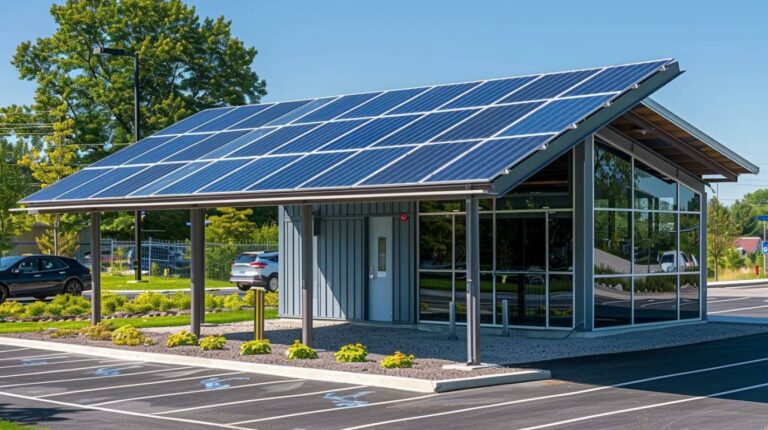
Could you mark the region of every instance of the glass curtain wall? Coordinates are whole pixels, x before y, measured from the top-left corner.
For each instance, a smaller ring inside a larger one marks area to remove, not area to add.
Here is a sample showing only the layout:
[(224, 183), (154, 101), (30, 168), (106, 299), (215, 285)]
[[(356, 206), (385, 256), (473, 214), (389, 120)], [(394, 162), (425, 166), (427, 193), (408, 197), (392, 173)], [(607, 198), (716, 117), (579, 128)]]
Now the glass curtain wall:
[(628, 155), (607, 145), (595, 144), (594, 303), (595, 328), (700, 318), (700, 271), (701, 195)]
[[(572, 157), (566, 154), (518, 187), (503, 198), (480, 201), (480, 290), (481, 323), (502, 325), (503, 300), (507, 300), (509, 322), (510, 326), (569, 328), (573, 326), (573, 199), (571, 183)], [(419, 204), (419, 286), (420, 322), (445, 322), (449, 320), (449, 305), (451, 300), (456, 301), (457, 321), (466, 322), (466, 296), (465, 211), (464, 202), (430, 202)]]

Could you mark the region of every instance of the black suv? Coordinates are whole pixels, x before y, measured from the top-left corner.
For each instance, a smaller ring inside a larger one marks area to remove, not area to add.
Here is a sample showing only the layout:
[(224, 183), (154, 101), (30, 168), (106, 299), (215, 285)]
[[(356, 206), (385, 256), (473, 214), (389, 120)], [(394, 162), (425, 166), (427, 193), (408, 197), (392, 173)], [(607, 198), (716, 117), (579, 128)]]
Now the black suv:
[(0, 304), (10, 297), (33, 297), (39, 299), (43, 299), (49, 296), (64, 293), (79, 295), (82, 291), (91, 289), (91, 275), (90, 270), (75, 260), (70, 258), (46, 255), (30, 255), (26, 256), (12, 256), (0, 258)]

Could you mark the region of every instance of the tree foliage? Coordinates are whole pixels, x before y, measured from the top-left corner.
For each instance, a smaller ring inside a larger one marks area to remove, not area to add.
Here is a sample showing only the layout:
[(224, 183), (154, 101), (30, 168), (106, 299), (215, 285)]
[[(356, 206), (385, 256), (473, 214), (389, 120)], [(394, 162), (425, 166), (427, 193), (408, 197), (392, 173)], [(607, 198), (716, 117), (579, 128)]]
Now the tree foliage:
[(758, 231), (758, 227), (756, 207), (745, 200), (737, 200), (729, 209), (730, 215), (735, 225), (736, 234), (740, 236), (752, 236), (756, 235)]
[(20, 213), (15, 214), (10, 212), (11, 208), (17, 207), (17, 202), (32, 189), (31, 176), (16, 162), (24, 155), (24, 147), (19, 144), (13, 144), (0, 135), (0, 255), (10, 249), (10, 242), (13, 237), (31, 228), (32, 218), (26, 214)]
[(718, 271), (723, 265), (726, 254), (733, 246), (733, 237), (736, 232), (736, 228), (731, 218), (728, 210), (725, 206), (721, 204), (717, 196), (713, 196), (709, 202), (707, 210), (707, 249), (709, 257), (712, 261), (716, 281), (718, 278)]

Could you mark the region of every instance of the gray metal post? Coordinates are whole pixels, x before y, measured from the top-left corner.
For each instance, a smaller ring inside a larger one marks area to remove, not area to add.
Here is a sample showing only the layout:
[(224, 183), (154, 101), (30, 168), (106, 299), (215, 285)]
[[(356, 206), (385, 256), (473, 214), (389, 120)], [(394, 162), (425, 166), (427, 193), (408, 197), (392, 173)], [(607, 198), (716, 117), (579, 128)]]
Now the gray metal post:
[(508, 299), (502, 299), (502, 319), (503, 317), (502, 326), (502, 330), (500, 335), (503, 337), (507, 337), (510, 336), (509, 327), (509, 306)]
[(141, 212), (136, 210), (135, 215), (135, 232), (134, 245), (135, 249), (134, 253), (135, 275), (135, 279), (138, 283), (142, 280), (141, 265), (142, 254), (141, 243), (141, 237), (142, 233), (141, 226)]
[(454, 299), (449, 302), (449, 327), (448, 340), (454, 340), (458, 339), (456, 328), (456, 303)]
[(190, 209), (191, 269), (191, 332), (199, 337), (201, 324), (204, 320), (205, 304), (204, 290), (205, 288), (204, 263), (205, 244), (204, 233), (204, 217), (205, 211), (202, 209)]
[(98, 324), (101, 320), (101, 263), (100, 240), (100, 213), (96, 212), (91, 212), (91, 272), (92, 282), (91, 295), (91, 322), (93, 325)]
[(479, 313), (480, 309), (479, 302), (479, 285), (480, 281), (479, 272), (479, 204), (477, 199), (473, 198), (467, 198), (466, 203), (466, 291), (467, 297), (466, 301), (467, 309), (467, 365), (481, 365), (479, 341)]
[(313, 231), (312, 233), (313, 221), (312, 206), (307, 204), (301, 206), (301, 244), (302, 248), (301, 259), (301, 292), (302, 343), (308, 346), (312, 346), (313, 342), (313, 239)]
[[(765, 279), (766, 275), (766, 258), (767, 254), (763, 253), (763, 276)], [(763, 242), (767, 241), (766, 236), (766, 221), (763, 221), (764, 226), (763, 233)], [(761, 252), (762, 250), (762, 245), (761, 247)]]

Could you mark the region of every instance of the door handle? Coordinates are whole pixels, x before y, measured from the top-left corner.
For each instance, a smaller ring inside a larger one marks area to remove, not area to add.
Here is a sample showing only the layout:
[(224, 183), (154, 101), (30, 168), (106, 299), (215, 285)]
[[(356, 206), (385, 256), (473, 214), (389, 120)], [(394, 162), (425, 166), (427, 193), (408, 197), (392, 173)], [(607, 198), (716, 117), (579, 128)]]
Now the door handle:
[(33, 275), (33, 277), (38, 278), (42, 276), (41, 274), (35, 274), (37, 275)]
[(370, 266), (369, 269), (369, 279), (372, 280), (375, 278), (374, 266)]
[(65, 271), (61, 271), (60, 273), (59, 271), (59, 274), (63, 274), (62, 275), (67, 273)]

